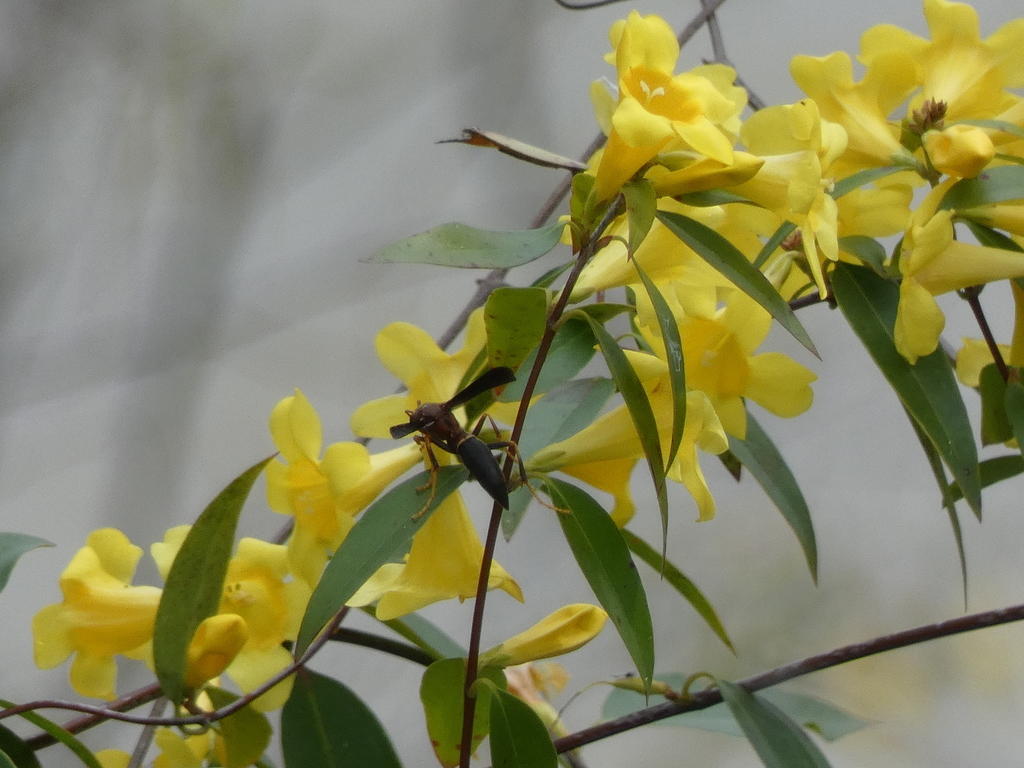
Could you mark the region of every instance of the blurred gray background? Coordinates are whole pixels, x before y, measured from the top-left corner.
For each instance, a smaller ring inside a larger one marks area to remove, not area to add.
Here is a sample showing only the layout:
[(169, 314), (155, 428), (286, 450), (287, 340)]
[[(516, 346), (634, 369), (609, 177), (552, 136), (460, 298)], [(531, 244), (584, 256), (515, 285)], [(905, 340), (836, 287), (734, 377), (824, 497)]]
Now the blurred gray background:
[[(0, 600), (5, 658), (0, 670), (0, 697), (21, 701), (43, 696), (72, 697), (64, 668), (43, 672), (31, 665), (30, 616), (59, 597), (58, 575), (92, 528), (115, 525), (146, 550), (169, 526), (190, 522), (231, 477), (273, 450), (266, 423), (273, 404), (299, 386), (320, 412), (327, 442), (351, 438), (347, 416), (359, 405), (396, 387), (373, 353), (374, 333), (396, 318), (440, 334), (472, 291), (477, 274), (363, 263), (363, 259), (397, 239), (452, 220), (498, 229), (524, 228), (561, 176), (491, 152), (436, 142), (477, 125), (568, 155), (577, 155), (596, 132), (587, 88), (613, 70), (603, 63), (609, 24), (635, 7), (682, 27), (699, 8), (695, 0), (569, 12), (546, 0), (463, 0), (352, 2), (5, 0), (0, 7), (0, 529), (40, 535), (58, 546), (25, 556)], [(813, 411), (791, 423), (763, 415), (810, 501), (818, 536), (821, 580), (815, 588), (791, 531), (749, 477), (736, 486), (712, 456), (702, 460), (720, 509), (715, 521), (695, 526), (692, 501), (677, 487), (669, 541), (672, 558), (714, 602), (740, 653), (734, 658), (669, 587), (648, 573), (661, 671), (708, 671), (736, 678), (839, 645), (963, 613), (963, 597), (955, 546), (929, 471), (898, 403), (837, 314), (818, 306), (801, 315), (823, 355), (820, 363), (780, 334), (772, 342), (820, 374)], [(835, 766), (898, 765), (912, 767), (1017, 765), (1024, 746), (1023, 628), (1010, 626), (897, 652), (803, 679), (789, 689), (822, 695), (876, 724), (824, 749)], [(885, 21), (927, 34), (919, 2), (729, 0), (718, 14), (729, 56), (748, 85), (770, 104), (801, 98), (787, 72), (790, 56), (856, 50), (860, 32)], [(562, 604), (591, 599), (548, 510), (536, 508), (499, 558), (525, 589), (526, 607), (493, 592), (486, 642), (494, 644)], [(361, 649), (331, 648), (318, 665), (361, 693), (384, 718), (406, 765), (432, 765), (418, 701), (418, 668)], [(987, 492), (985, 525), (962, 513), (970, 571), (969, 608), (978, 611), (1024, 599), (1019, 551), (1024, 528), (1018, 483)], [(758, 766), (751, 748), (738, 738), (653, 726), (585, 749), (587, 765)], [(612, 629), (569, 661), (572, 690), (631, 670), (628, 658)], [(270, 537), (283, 521), (266, 508), (261, 482), (244, 515), (244, 533)], [(981, 0), (983, 36), (1021, 12), (1019, 1)], [(565, 714), (573, 729), (595, 722), (604, 691), (586, 692)], [(425, 614), (464, 638), (471, 605), (443, 604)], [(131, 748), (135, 729), (109, 725), (86, 736), (90, 746)], [(1007, 288), (986, 291), (1001, 340), (1008, 341), (1012, 316)], [(949, 340), (972, 334), (964, 310), (947, 297)], [(122, 662), (119, 692), (152, 679), (140, 664)], [(712, 54), (704, 32), (681, 55), (683, 69)], [(511, 276), (520, 285), (567, 256), (562, 251)], [(660, 529), (648, 500), (633, 527), (655, 539)], [(159, 584), (147, 554), (135, 582)], [(41, 755), (46, 766), (74, 764), (53, 748)]]

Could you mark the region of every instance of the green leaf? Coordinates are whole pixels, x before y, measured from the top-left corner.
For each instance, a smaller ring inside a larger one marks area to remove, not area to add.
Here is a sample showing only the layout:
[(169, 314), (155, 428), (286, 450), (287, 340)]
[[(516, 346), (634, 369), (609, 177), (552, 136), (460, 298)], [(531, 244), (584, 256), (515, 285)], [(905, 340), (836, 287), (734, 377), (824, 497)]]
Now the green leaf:
[[(542, 394), (572, 379), (588, 364), (595, 354), (595, 341), (588, 323), (581, 320), (568, 320), (563, 323), (556, 333), (538, 380), (534, 395)], [(508, 385), (497, 398), (499, 402), (519, 402), (524, 394), (527, 375), (522, 375)], [(521, 370), (526, 371), (533, 370), (538, 350), (534, 349), (522, 364)]]
[(753, 262), (753, 266), (757, 269), (761, 269), (767, 260), (788, 236), (796, 229), (796, 225), (788, 221), (784, 221), (778, 228), (769, 240), (764, 244)]
[(817, 582), (817, 560), (816, 539), (808, 507), (797, 482), (781, 454), (758, 422), (748, 412), (746, 440), (740, 440), (732, 435), (728, 435), (730, 451), (750, 472), (779, 510), (794, 532), (803, 550), (812, 578)]
[(953, 184), (946, 192), (938, 206), (938, 210), (960, 210), (995, 204), (1024, 198), (1024, 167), (1013, 165), (988, 167), (982, 174), (975, 178), (963, 179)]
[(782, 711), (772, 703), (728, 681), (717, 680), (717, 685), (727, 705), (749, 741), (767, 768), (830, 768), (828, 761), (806, 733)]
[(876, 239), (862, 235), (852, 235), (839, 238), (839, 245), (841, 250), (854, 256), (862, 261), (880, 275), (885, 275), (885, 263), (887, 256), (885, 249)]
[(1008, 418), (1007, 403), (1007, 385), (994, 362), (983, 367), (979, 377), (979, 392), (981, 396), (981, 441), (984, 446), (1005, 442), (1013, 438), (1013, 428)]
[[(466, 659), (462, 658), (442, 659), (430, 665), (424, 673), (420, 688), (420, 697), (424, 708), (428, 733), (437, 758), (443, 767), (452, 768), (458, 765), (463, 726), (464, 694), (466, 671)], [(472, 746), (474, 751), (488, 734), (492, 697), (489, 686), (479, 686), (474, 711)], [(479, 677), (488, 680), (501, 690), (507, 690), (507, 682), (501, 669), (484, 668), (479, 671)]]
[(968, 227), (978, 241), (980, 245), (1005, 250), (1016, 252), (1024, 252), (1024, 249), (1008, 236), (996, 230), (965, 217), (961, 219)]
[(981, 488), (979, 483), (977, 450), (960, 390), (947, 357), (941, 348), (910, 365), (897, 351), (892, 337), (900, 291), (895, 284), (878, 276), (868, 268), (839, 263), (832, 273), (832, 287), (840, 309), (904, 405), (931, 440), (965, 494), (966, 500), (977, 515), (981, 515)]
[(953, 498), (948, 489), (948, 483), (941, 459), (934, 445), (923, 431), (917, 422), (907, 414), (926, 457), (940, 491), (943, 506), (950, 521), (958, 554), (960, 566), (964, 600), (966, 610), (968, 598), (968, 578), (966, 558), (960, 522)]
[(611, 335), (597, 322), (589, 318), (593, 332), (615, 383), (625, 402), (644, 451), (658, 501), (663, 533), (663, 553), (667, 547), (668, 505), (665, 468), (658, 425), (645, 390), (627, 357)]
[(665, 462), (665, 473), (672, 466), (682, 439), (686, 416), (686, 389), (683, 347), (676, 319), (663, 295), (639, 264), (634, 261), (634, 266), (644, 285), (655, 311), (665, 349), (665, 359), (668, 365), (670, 384), (673, 398), (672, 429), (669, 452)]
[[(247, 705), (229, 716), (218, 721), (217, 727), (224, 741), (225, 749), (224, 768), (245, 768), (253, 764), (263, 755), (270, 743), (273, 730), (266, 716)], [(229, 705), (238, 699), (236, 695), (214, 686), (207, 686), (204, 690), (209, 697), (215, 709), (220, 709)]]
[(896, 166), (871, 168), (859, 171), (835, 183), (831, 195), (833, 199), (837, 199), (860, 187), (864, 186), (885, 177), (907, 169)]
[(574, 309), (574, 316), (584, 315), (597, 322), (603, 325), (612, 319), (622, 314), (633, 312), (634, 308), (631, 304), (626, 304), (607, 302), (596, 303), (579, 306)]
[[(1024, 458), (1019, 454), (1014, 454), (995, 457), (982, 461), (979, 466), (981, 487), (984, 488), (1015, 476), (1024, 473)], [(963, 494), (958, 484), (954, 482), (947, 487), (953, 501), (957, 501), (963, 498)]]
[(468, 478), (469, 472), (461, 465), (442, 466), (437, 473), (435, 494), (429, 505), (424, 507), (428, 497), (426, 490), (420, 491), (430, 480), (430, 472), (422, 472), (396, 486), (374, 502), (362, 515), (350, 531), (328, 564), (309, 601), (301, 625), (295, 649), (296, 658), (301, 656), (318, 633), (367, 580), (385, 563), (397, 561), (408, 552), (413, 536), (438, 506)]
[(0, 768), (19, 768), (8, 754), (1, 749), (0, 748)]
[(608, 613), (633, 660), (641, 678), (648, 687), (653, 674), (654, 662), (653, 628), (645, 591), (623, 535), (606, 511), (582, 489), (551, 477), (544, 479), (547, 491), (555, 505), (571, 513), (557, 516), (575, 558), (599, 602)]
[(17, 560), (24, 554), (33, 549), (41, 547), (50, 547), (54, 546), (51, 542), (34, 536), (18, 533), (0, 533), (0, 592), (6, 587)]
[(304, 668), (297, 671), (293, 691), (281, 714), (281, 731), (282, 749), (286, 768), (340, 768), (344, 766), (372, 766), (376, 768), (399, 768), (401, 764), (387, 735), (376, 716), (350, 689), (338, 681)]
[(756, 205), (750, 199), (724, 189), (712, 189), (686, 193), (675, 196), (677, 201), (693, 207), (714, 207), (734, 203)]
[(657, 195), (651, 182), (644, 179), (629, 182), (623, 186), (622, 191), (626, 205), (626, 213), (628, 224), (628, 241), (627, 245), (629, 254), (634, 254), (646, 237), (652, 226), (657, 209)]
[(1005, 400), (1005, 408), (1006, 414), (1012, 426), (1013, 437), (1017, 440), (1018, 446), (1024, 446), (1024, 387), (1019, 380), (1013, 380), (1006, 385)]
[(735, 653), (735, 649), (725, 629), (712, 605), (695, 584), (672, 563), (664, 558), (645, 541), (627, 529), (620, 529), (621, 533), (630, 550), (640, 559), (661, 575), (692, 606), (727, 647)]
[[(42, 768), (33, 750), (19, 737), (5, 726), (0, 725), (0, 756), (8, 761), (7, 764), (13, 768)], [(5, 764), (0, 759), (0, 768)]]
[(541, 257), (558, 245), (565, 225), (560, 223), (537, 229), (503, 232), (482, 230), (460, 223), (448, 223), (390, 245), (371, 257), (368, 261), (379, 263), (415, 263), (454, 267), (483, 269), (510, 268), (522, 265)]
[[(417, 613), (406, 614), (400, 618), (381, 622), (410, 642), (437, 659), (467, 655), (465, 649), (434, 624)], [(369, 606), (364, 609), (376, 618), (373, 608)]]
[(485, 304), (484, 316), (487, 338), (488, 357), (491, 367), (504, 366), (516, 370), (540, 341), (545, 331), (547, 322), (547, 291), (540, 288), (516, 288), (506, 287), (495, 289), (489, 296)]
[(223, 595), (224, 581), (234, 545), (235, 532), (242, 508), (256, 479), (274, 456), (270, 456), (252, 466), (234, 480), (209, 504), (190, 529), (175, 558), (167, 577), (155, 620), (153, 646), (155, 671), (164, 695), (176, 704), (181, 704), (187, 692), (183, 680), (186, 669), (186, 653), (195, 631), (203, 620), (217, 612)]
[(491, 700), (490, 715), (490, 751), (493, 768), (555, 768), (558, 764), (558, 758), (549, 733), (540, 718), (526, 702), (507, 692), (498, 689)]
[(750, 263), (744, 255), (723, 236), (703, 224), (681, 214), (659, 210), (658, 217), (667, 228), (713, 267), (766, 309), (776, 320), (813, 354), (820, 357), (811, 339), (787, 303), (762, 273)]
[[(865, 728), (869, 723), (832, 704), (815, 697), (783, 690), (774, 687), (758, 692), (757, 696), (770, 702), (788, 715), (792, 720), (817, 733), (827, 741), (832, 741)], [(685, 713), (657, 721), (657, 725), (679, 726), (726, 734), (739, 737), (744, 734), (725, 702), (705, 709)], [(633, 691), (613, 687), (602, 708), (602, 720), (615, 719), (643, 709), (648, 705), (645, 697)], [(687, 676), (680, 673), (656, 674), (655, 679), (669, 685), (673, 690), (681, 691)]]
[[(58, 742), (64, 744), (87, 768), (103, 768), (90, 750), (72, 734), (59, 725), (35, 712), (30, 711), (21, 713), (20, 717), (46, 733)], [(0, 708), (10, 708), (15, 706), (14, 702), (0, 699)]]

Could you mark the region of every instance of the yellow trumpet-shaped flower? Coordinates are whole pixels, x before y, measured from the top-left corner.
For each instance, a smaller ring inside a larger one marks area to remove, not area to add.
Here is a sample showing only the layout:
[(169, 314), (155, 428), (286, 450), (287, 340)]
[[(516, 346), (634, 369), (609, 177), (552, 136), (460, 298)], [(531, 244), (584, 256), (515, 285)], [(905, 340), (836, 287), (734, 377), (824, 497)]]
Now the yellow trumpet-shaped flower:
[[(476, 595), (483, 550), (483, 546), (475, 530), (460, 494), (454, 493), (441, 503), (430, 518), (414, 536), (412, 546), (405, 562), (384, 565), (348, 600), (348, 605), (358, 607), (376, 602), (376, 617), (381, 620), (397, 618), (439, 601), (456, 598), (462, 601)], [(496, 562), (492, 562), (488, 589), (500, 588), (519, 601), (523, 600), (521, 589), (512, 577)]]
[(915, 64), (910, 55), (899, 50), (891, 50), (880, 54), (871, 60), (863, 79), (857, 83), (853, 82), (852, 61), (846, 52), (836, 52), (826, 57), (796, 56), (791, 63), (791, 73), (796, 83), (818, 106), (821, 117), (844, 128), (848, 137), (847, 149), (835, 168), (836, 177), (843, 177), (861, 169), (895, 164), (915, 166), (916, 162), (911, 153), (900, 144), (898, 127), (889, 121), (889, 115), (901, 104), (917, 85)]
[(482, 653), (480, 659), (480, 666), (509, 667), (569, 653), (583, 646), (599, 634), (609, 615), (600, 607), (588, 604), (572, 604), (559, 609), (525, 631)]
[[(732, 163), (732, 144), (721, 126), (735, 120), (742, 107), (720, 91), (713, 80), (701, 73), (673, 74), (680, 49), (674, 32), (662, 18), (653, 15), (644, 17), (635, 11), (612, 27), (610, 38), (615, 50), (614, 61), (617, 71), (617, 102), (609, 98), (600, 82), (594, 84), (592, 92), (599, 123), (608, 130), (608, 141), (597, 168), (594, 194), (601, 200), (610, 198), (644, 165), (674, 142), (727, 165)], [(709, 76), (719, 81), (721, 73), (714, 70)]]
[[(624, 404), (602, 416), (590, 425), (567, 439), (539, 450), (527, 461), (527, 471), (540, 473), (564, 471), (573, 475), (582, 466), (600, 462), (642, 458), (644, 454), (641, 442), (627, 408)], [(682, 439), (676, 458), (666, 475), (671, 479), (684, 484), (698, 506), (700, 520), (710, 520), (715, 514), (715, 503), (698, 463), (697, 448), (709, 453), (719, 454), (728, 449), (728, 439), (712, 404), (702, 391), (692, 390), (687, 393), (687, 412)], [(667, 451), (671, 437), (672, 401), (667, 364), (653, 355), (625, 351), (647, 391), (658, 427), (663, 450)]]
[(947, 121), (969, 118), (994, 118), (1017, 104), (1019, 98), (1003, 89), (1024, 85), (1024, 18), (1010, 21), (985, 40), (980, 39), (978, 14), (970, 5), (942, 0), (925, 0), (923, 6), (932, 40), (928, 40), (889, 24), (878, 25), (866, 31), (861, 40), (861, 59), (869, 69), (877, 62), (896, 53), (901, 57), (908, 56), (913, 63), (906, 70), (922, 87), (910, 104), (910, 110), (918, 109), (925, 100), (945, 103)]
[[(813, 393), (810, 385), (818, 378), (812, 371), (780, 352), (754, 353), (770, 333), (771, 319), (769, 313), (743, 292), (736, 289), (730, 290), (725, 306), (719, 308), (714, 290), (677, 290), (673, 293), (683, 349), (687, 387), (704, 393), (714, 408), (726, 432), (742, 439), (746, 437), (746, 407), (742, 399), (748, 398), (777, 416), (791, 418), (804, 412), (812, 405)], [(646, 336), (657, 351), (664, 350), (655, 316), (646, 297), (638, 297), (638, 319)]]
[[(311, 588), (301, 579), (286, 580), (289, 574), (289, 559), (286, 547), (251, 538), (243, 538), (228, 566), (223, 594), (218, 614), (235, 614), (243, 619), (248, 633), (247, 639), (225, 670), (245, 693), (261, 685), (291, 663), (291, 655), (281, 644), (286, 640), (295, 640)], [(152, 545), (152, 556), (165, 577), (190, 527), (180, 526), (167, 531), (163, 542)], [(288, 678), (253, 701), (254, 707), (264, 711), (278, 708), (286, 701), (291, 689), (292, 678)]]
[(356, 515), (387, 487), (392, 481), (418, 462), (420, 453), (411, 444), (372, 456), (363, 445), (353, 442), (342, 442), (329, 445), (321, 460), (322, 433), (320, 420), (315, 410), (301, 391), (280, 401), (271, 414), (270, 428), (273, 439), (285, 462), (275, 459), (266, 468), (268, 504), (274, 511), (295, 516), (295, 526), (287, 544), (293, 571), (312, 586), (316, 584), (329, 554), (335, 551), (354, 524)]
[(937, 210), (940, 201), (955, 179), (951, 178), (934, 188), (915, 212), (905, 236), (899, 264), (903, 277), (893, 337), (898, 351), (911, 363), (935, 350), (946, 319), (933, 296), (998, 280), (1024, 276), (1024, 254), (962, 242), (955, 239), (953, 222), (954, 210)]
[(797, 225), (800, 230), (811, 274), (823, 299), (827, 293), (818, 251), (829, 261), (838, 260), (838, 206), (830, 194), (832, 182), (829, 170), (847, 148), (847, 135), (842, 126), (822, 119), (814, 100), (806, 99), (795, 104), (769, 107), (756, 113), (742, 126), (741, 137), (751, 152), (764, 157), (764, 165), (751, 180), (735, 187), (736, 192), (749, 198)]
[(138, 659), (147, 657), (161, 591), (154, 587), (129, 585), (143, 550), (130, 542), (124, 534), (115, 529), (107, 528), (92, 532), (87, 539), (87, 545), (78, 551), (59, 579), (64, 602), (44, 607), (32, 620), (36, 665), (43, 669), (55, 667), (75, 653), (70, 670), (70, 685), (81, 695), (107, 699), (114, 699), (117, 668), (113, 657), (119, 654)]

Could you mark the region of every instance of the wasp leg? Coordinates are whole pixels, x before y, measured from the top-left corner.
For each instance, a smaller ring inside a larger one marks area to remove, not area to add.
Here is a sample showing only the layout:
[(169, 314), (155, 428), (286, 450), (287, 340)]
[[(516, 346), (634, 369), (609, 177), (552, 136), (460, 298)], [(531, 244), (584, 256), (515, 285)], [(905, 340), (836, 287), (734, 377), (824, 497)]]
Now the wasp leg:
[(412, 520), (417, 520), (425, 514), (434, 500), (436, 493), (437, 475), (440, 468), (431, 446), (431, 441), (428, 437), (421, 435), (415, 435), (414, 440), (421, 448), (425, 453), (430, 463), (430, 474), (428, 482), (416, 489), (417, 493), (421, 493), (429, 488), (430, 492), (429, 496), (424, 506), (412, 516)]
[[(542, 505), (561, 514), (569, 514), (569, 511), (553, 505), (540, 496), (529, 480), (521, 453), (516, 442), (509, 440), (500, 440), (486, 444), (489, 449), (503, 449), (517, 461), (520, 476), (518, 486), (525, 485), (530, 491), (535, 500)], [(484, 414), (481, 418), (473, 432), (474, 435), (478, 434), (485, 419), (490, 420), (492, 428), (498, 437), (502, 436), (499, 428), (489, 414)]]

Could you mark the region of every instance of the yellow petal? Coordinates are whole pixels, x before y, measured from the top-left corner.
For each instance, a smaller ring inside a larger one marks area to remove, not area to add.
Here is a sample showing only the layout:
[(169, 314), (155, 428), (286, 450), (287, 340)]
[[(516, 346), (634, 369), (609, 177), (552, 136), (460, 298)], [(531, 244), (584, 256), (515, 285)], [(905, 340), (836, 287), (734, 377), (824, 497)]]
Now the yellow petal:
[(937, 348), (939, 337), (945, 324), (944, 315), (930, 292), (912, 278), (904, 278), (900, 288), (900, 299), (894, 331), (895, 348), (913, 365), (919, 357), (928, 355)]
[(574, 604), (558, 609), (527, 630), (510, 638), (500, 645), (481, 654), (480, 665), (504, 667), (513, 666), (569, 653), (583, 646), (599, 634), (609, 616), (602, 608), (587, 604)]

